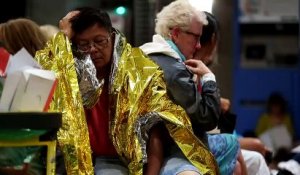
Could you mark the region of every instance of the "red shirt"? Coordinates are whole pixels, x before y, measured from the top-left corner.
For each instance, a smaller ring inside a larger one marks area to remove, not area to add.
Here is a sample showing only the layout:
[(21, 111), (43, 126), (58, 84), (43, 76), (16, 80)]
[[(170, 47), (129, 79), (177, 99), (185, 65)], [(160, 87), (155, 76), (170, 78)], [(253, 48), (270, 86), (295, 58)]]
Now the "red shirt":
[(5, 48), (0, 47), (0, 76), (4, 73), (9, 59), (10, 54), (4, 49)]
[(92, 151), (94, 156), (117, 156), (117, 153), (111, 141), (108, 133), (109, 127), (109, 112), (108, 114), (109, 106), (108, 89), (107, 85), (105, 85), (100, 96), (100, 98), (95, 106), (91, 109), (85, 109), (86, 118), (88, 126), (90, 142)]
[(197, 89), (200, 94), (202, 91), (202, 86), (200, 82), (198, 82)]

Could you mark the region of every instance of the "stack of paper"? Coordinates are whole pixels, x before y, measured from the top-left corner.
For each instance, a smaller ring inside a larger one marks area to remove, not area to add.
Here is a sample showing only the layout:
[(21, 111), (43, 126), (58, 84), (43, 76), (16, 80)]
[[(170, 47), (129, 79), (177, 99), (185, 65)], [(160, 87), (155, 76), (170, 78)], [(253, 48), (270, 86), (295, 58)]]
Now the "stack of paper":
[(10, 57), (7, 67), (6, 72), (6, 77), (3, 90), (0, 101), (0, 112), (16, 112), (23, 111), (21, 112), (32, 111), (46, 111), (49, 105), (56, 86), (56, 80), (55, 73), (51, 71), (45, 70), (40, 69), (41, 67), (31, 56), (25, 49), (21, 49), (16, 55)]

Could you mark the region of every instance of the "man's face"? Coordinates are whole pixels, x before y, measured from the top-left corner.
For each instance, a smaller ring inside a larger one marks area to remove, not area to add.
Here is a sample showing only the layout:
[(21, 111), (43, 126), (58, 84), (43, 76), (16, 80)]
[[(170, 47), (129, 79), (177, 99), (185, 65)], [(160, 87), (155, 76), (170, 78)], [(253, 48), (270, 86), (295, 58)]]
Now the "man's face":
[(172, 37), (173, 41), (181, 52), (185, 57), (186, 59), (190, 59), (193, 58), (194, 52), (195, 54), (196, 49), (201, 47), (199, 40), (200, 37), (202, 33), (202, 23), (201, 23), (194, 18), (193, 18), (190, 25), (188, 30), (184, 31), (180, 29), (178, 29), (178, 32), (174, 34), (173, 35)]
[(105, 29), (97, 24), (96, 24), (92, 26), (83, 31), (81, 34), (77, 34), (74, 41), (77, 46), (78, 50), (79, 51), (85, 54), (90, 54), (91, 57), (94, 64), (96, 68), (102, 68), (108, 65), (109, 64), (112, 57), (113, 49), (113, 40), (114, 36)]

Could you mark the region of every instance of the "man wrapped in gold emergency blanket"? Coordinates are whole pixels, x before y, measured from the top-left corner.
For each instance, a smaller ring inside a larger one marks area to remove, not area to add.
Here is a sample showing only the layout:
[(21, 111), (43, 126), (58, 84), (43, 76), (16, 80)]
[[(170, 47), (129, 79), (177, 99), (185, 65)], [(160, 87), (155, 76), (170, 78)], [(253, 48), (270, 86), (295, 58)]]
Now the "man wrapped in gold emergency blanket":
[[(184, 110), (179, 106), (174, 104), (168, 97), (166, 91), (166, 85), (163, 78), (163, 73), (160, 68), (137, 48), (132, 48), (121, 34), (116, 32), (111, 72), (109, 82), (110, 120), (110, 128), (109, 133), (113, 143), (120, 157), (128, 166), (130, 174), (143, 174), (143, 165), (147, 160), (146, 150), (147, 136), (147, 131), (154, 125), (159, 122), (163, 122), (168, 130), (170, 135), (181, 150), (191, 163), (197, 167), (202, 174), (218, 174), (218, 170), (215, 159), (208, 149), (193, 133), (190, 121)], [(48, 44), (46, 48), (37, 53), (36, 58), (44, 69), (54, 70), (58, 78), (58, 85), (51, 106), (51, 111), (59, 111), (63, 113), (63, 125), (58, 134), (58, 142), (63, 151), (68, 174), (93, 174), (91, 155), (89, 144), (88, 134), (82, 101), (85, 101), (84, 92), (80, 93), (70, 44), (68, 40), (62, 33), (58, 33)], [(100, 89), (96, 89), (94, 95), (100, 96), (103, 83), (99, 85)], [(105, 80), (99, 80), (100, 83)]]

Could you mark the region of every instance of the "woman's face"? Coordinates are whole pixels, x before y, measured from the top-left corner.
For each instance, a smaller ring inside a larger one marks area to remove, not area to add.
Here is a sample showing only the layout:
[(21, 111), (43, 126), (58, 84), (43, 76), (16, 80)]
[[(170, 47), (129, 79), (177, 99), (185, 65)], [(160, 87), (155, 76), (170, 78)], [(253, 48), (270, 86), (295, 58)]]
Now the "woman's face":
[(88, 28), (80, 34), (75, 35), (75, 41), (77, 45), (79, 51), (81, 50), (86, 54), (90, 54), (91, 57), (94, 64), (96, 68), (102, 68), (108, 65), (109, 64), (112, 57), (113, 47), (113, 41), (114, 35), (106, 30), (104, 27), (102, 27), (97, 24), (94, 25)]
[(172, 39), (180, 51), (185, 57), (187, 59), (193, 58), (194, 53), (195, 55), (196, 49), (201, 47), (200, 44), (199, 40), (202, 33), (202, 29), (203, 27), (202, 23), (198, 21), (196, 17), (194, 17), (193, 16), (192, 21), (187, 30), (184, 30), (177, 28), (172, 32)]

